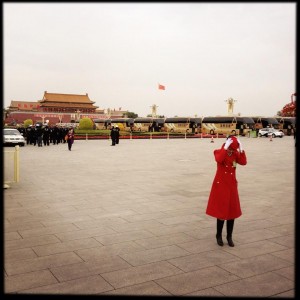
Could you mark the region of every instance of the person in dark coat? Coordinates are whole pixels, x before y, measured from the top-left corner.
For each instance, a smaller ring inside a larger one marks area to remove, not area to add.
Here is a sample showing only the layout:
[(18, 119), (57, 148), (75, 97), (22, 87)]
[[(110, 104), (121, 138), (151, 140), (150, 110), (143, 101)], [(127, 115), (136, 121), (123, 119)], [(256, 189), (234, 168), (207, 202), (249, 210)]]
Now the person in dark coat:
[(215, 159), (217, 163), (217, 170), (213, 181), (211, 190), (207, 205), (206, 214), (211, 216), (217, 218), (217, 231), (216, 238), (219, 246), (223, 246), (222, 231), (225, 220), (227, 220), (226, 224), (227, 226), (227, 239), (229, 246), (234, 247), (234, 244), (232, 240), (232, 236), (234, 220), (242, 215), (239, 198), (236, 176), (236, 168), (237, 164), (243, 165), (247, 165), (247, 159), (245, 151), (242, 148), (241, 142), (234, 136), (229, 136), (221, 148), (214, 151)]
[(116, 128), (113, 126), (111, 128), (110, 137), (111, 135), (112, 145), (110, 146), (115, 146), (116, 142), (116, 138), (117, 132)]
[(50, 144), (50, 129), (47, 124), (44, 128), (43, 137), (43, 142), (45, 147), (46, 145), (49, 146)]
[(53, 139), (53, 145), (56, 145), (54, 144), (58, 145), (60, 140), (60, 130), (56, 124), (53, 129), (52, 135)]
[[(38, 146), (38, 147), (42, 147), (43, 135), (43, 130), (42, 125), (38, 124), (37, 123), (35, 132), (36, 134), (36, 139)], [(36, 145), (35, 142), (34, 145)]]
[(27, 144), (32, 144), (33, 138), (32, 139), (33, 133), (33, 129), (32, 125), (29, 125), (26, 130), (26, 144), (29, 145)]
[(73, 128), (70, 128), (67, 134), (67, 138), (68, 148), (70, 152), (71, 150), (72, 146), (74, 142), (74, 132)]
[(25, 139), (26, 137), (26, 131), (24, 125), (22, 125), (16, 129), (21, 133), (21, 136), (22, 134)]
[(62, 131), (62, 142), (65, 143), (68, 141), (66, 140), (65, 137), (68, 133), (69, 130), (68, 127), (64, 127)]
[(120, 134), (119, 133), (120, 129), (117, 124), (115, 128), (116, 130), (116, 134), (115, 143), (118, 144), (119, 144), (119, 136)]
[(32, 142), (34, 146), (36, 146), (38, 139), (38, 129), (39, 125), (37, 125), (33, 128), (32, 133)]

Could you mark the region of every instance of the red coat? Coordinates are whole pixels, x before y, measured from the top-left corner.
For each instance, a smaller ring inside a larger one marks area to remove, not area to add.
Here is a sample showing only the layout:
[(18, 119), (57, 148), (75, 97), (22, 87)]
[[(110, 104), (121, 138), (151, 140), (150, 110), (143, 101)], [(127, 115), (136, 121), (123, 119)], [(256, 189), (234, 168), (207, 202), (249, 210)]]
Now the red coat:
[(234, 161), (236, 164), (245, 165), (247, 164), (247, 160), (245, 152), (234, 151), (231, 156), (228, 156), (227, 152), (224, 148), (224, 143), (222, 148), (214, 151), (215, 159), (217, 163), (217, 169), (215, 177), (212, 186), (207, 206), (206, 213), (211, 216), (219, 219), (226, 220), (234, 219), (240, 217), (242, 213), (241, 211), (238, 192), (236, 176), (236, 167)]

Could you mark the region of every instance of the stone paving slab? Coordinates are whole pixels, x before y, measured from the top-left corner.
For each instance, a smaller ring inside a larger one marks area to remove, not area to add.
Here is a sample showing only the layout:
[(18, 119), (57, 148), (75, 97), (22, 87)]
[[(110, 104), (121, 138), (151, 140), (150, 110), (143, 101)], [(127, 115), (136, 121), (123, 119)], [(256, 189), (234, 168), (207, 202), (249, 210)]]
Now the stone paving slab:
[[(213, 151), (221, 146), (225, 139), (220, 138), (211, 143), (209, 139), (145, 140), (121, 140), (119, 145), (111, 148), (109, 140), (89, 140), (75, 141), (70, 152), (66, 144), (37, 147), (30, 145), (20, 148), (20, 183), (9, 183), (10, 188), (4, 190), (4, 293), (101, 295), (210, 296), (281, 297), (291, 298), (295, 296), (295, 147), (294, 138), (287, 136), (281, 139), (253, 138), (240, 137), (248, 158), (248, 164), (237, 169), (241, 206), (243, 214), (235, 223), (233, 238), (235, 242), (235, 248), (217, 246), (215, 238), (216, 220), (205, 214), (208, 197), (216, 169)], [(4, 151), (13, 149), (6, 147)]]

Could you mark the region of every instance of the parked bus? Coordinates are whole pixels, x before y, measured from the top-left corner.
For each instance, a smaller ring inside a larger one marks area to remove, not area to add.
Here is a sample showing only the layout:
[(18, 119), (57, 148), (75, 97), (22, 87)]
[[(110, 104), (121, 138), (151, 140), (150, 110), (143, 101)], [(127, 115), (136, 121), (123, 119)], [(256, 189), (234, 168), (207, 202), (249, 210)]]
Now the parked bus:
[(133, 127), (133, 131), (144, 132), (149, 132), (153, 130), (153, 122), (154, 122), (152, 117), (148, 117), (144, 118), (140, 117), (141, 118), (135, 118), (134, 121)]
[(212, 134), (210, 135), (219, 134), (228, 135), (232, 134), (241, 135), (245, 135), (249, 133), (253, 128), (255, 123), (253, 119), (249, 117), (231, 116), (219, 116), (215, 117), (203, 117), (201, 125), (201, 132), (204, 134)]
[(188, 117), (176, 117), (172, 118), (166, 118), (164, 124), (163, 131), (169, 132), (180, 133), (185, 133), (190, 131), (191, 130), (190, 123), (190, 118)]
[(163, 126), (164, 128), (165, 119), (163, 118), (153, 118), (152, 128), (150, 128), (151, 131), (158, 132), (162, 131)]
[(276, 119), (278, 122), (279, 123), (278, 128), (279, 130), (284, 132), (284, 134), (290, 136), (293, 132), (296, 126), (296, 117), (276, 117)]
[(254, 118), (248, 117), (243, 116), (245, 117), (238, 116), (237, 118), (236, 116), (237, 124), (237, 128), (239, 131), (239, 135), (245, 136), (248, 135), (250, 136), (251, 131), (255, 131), (255, 123), (253, 119)]
[(201, 118), (193, 117), (195, 118), (190, 118), (190, 128), (192, 133), (201, 133), (201, 128), (202, 118)]
[(95, 119), (93, 120), (94, 122), (97, 130), (98, 129), (102, 130), (104, 129), (108, 129), (108, 125), (109, 119)]
[(265, 128), (269, 127), (277, 129), (279, 128), (279, 123), (275, 117), (259, 117), (255, 116), (257, 117), (252, 117), (255, 123), (255, 128), (258, 133), (259, 129)]
[(127, 131), (131, 132), (133, 129), (134, 123), (134, 119), (130, 118), (118, 118), (116, 119), (110, 119), (110, 121), (108, 125), (109, 130), (113, 126), (119, 125), (118, 126), (121, 131)]
[(134, 124), (133, 128), (134, 131), (145, 132), (160, 132), (162, 129), (164, 125), (165, 119), (163, 118), (157, 118), (147, 117), (145, 118), (138, 118), (134, 119)]

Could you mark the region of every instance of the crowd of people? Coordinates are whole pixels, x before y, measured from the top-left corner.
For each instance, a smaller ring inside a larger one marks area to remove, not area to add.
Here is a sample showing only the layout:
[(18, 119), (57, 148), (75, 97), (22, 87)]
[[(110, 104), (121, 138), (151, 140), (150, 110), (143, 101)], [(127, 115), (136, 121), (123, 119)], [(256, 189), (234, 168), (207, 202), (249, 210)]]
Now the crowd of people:
[[(66, 143), (68, 144), (68, 148), (71, 152), (72, 145), (74, 141), (74, 128), (65, 126), (49, 125), (43, 125), (39, 123), (34, 125), (30, 125), (26, 128), (22, 126), (17, 127), (18, 131), (23, 135), (26, 140), (26, 144), (40, 147), (44, 146), (48, 146), (51, 144), (56, 145)], [(120, 129), (117, 125), (111, 127), (110, 134), (112, 145), (110, 146), (114, 146), (119, 143)]]
[(45, 146), (50, 146), (50, 144), (56, 145), (66, 143), (68, 143), (69, 150), (71, 150), (70, 142), (74, 140), (74, 129), (71, 127), (65, 127), (54, 125), (43, 125), (38, 123), (35, 125), (29, 125), (26, 129), (23, 125), (17, 128), (19, 132), (23, 135), (26, 140), (26, 144), (40, 147)]
[[(40, 147), (44, 146), (48, 146), (51, 144), (56, 145), (66, 143), (68, 144), (68, 149), (71, 151), (74, 140), (74, 129), (71, 127), (66, 127), (54, 125), (43, 125), (38, 123), (35, 125), (30, 125), (26, 128), (23, 126), (18, 127), (19, 132), (23, 135), (26, 140), (26, 144)], [(111, 147), (119, 143), (120, 129), (117, 125), (111, 127), (110, 135), (112, 143)]]

